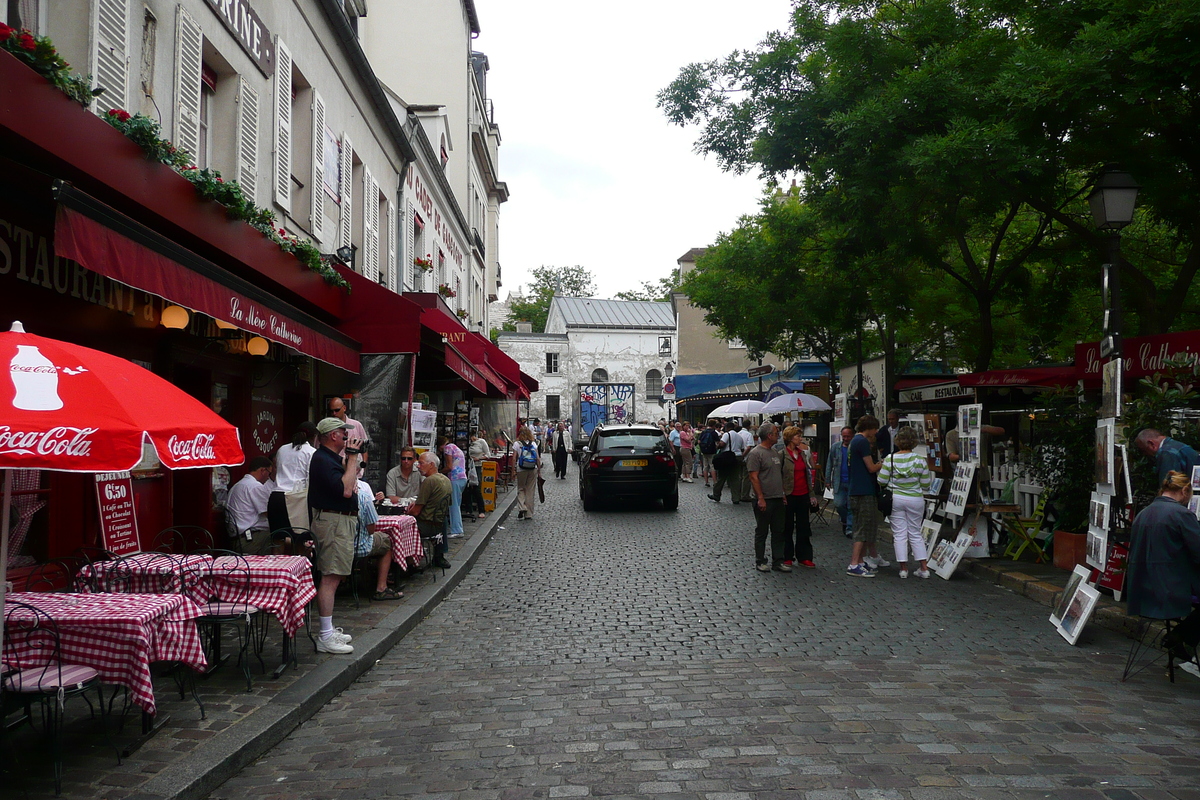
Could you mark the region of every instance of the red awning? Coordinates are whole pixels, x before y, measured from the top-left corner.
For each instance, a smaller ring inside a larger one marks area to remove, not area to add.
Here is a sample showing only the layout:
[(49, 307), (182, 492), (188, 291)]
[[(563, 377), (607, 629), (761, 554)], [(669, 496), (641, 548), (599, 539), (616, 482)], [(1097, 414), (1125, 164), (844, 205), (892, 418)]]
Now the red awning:
[(420, 353), (421, 308), (410, 300), (349, 269), (335, 265), (335, 269), (351, 284), (351, 299), (339, 329), (360, 342), (362, 354)]
[(924, 375), (920, 376), (904, 377), (897, 379), (893, 388), (897, 391), (924, 387), (955, 381), (956, 375)]
[(420, 323), (422, 327), (436, 333), (445, 344), (445, 363), (450, 370), (461, 377), (477, 391), (482, 394), (488, 394), (488, 383), (467, 351), (465, 346), (471, 334), (451, 311), (439, 294), (431, 293), (409, 293), (403, 294), (404, 298), (420, 308)]
[(1070, 386), (1076, 382), (1077, 376), (1074, 366), (1051, 366), (1047, 367), (1031, 367), (1019, 369), (994, 370), (957, 376), (959, 385), (969, 387), (1010, 387), (1014, 386), (1049, 387)]
[(326, 324), (288, 305), (271, 294), (188, 251), (182, 255), (192, 264), (185, 265), (148, 245), (161, 242), (163, 249), (176, 247), (157, 234), (114, 211), (111, 215), (147, 244), (137, 242), (75, 210), (59, 204), (56, 212), (55, 251), (57, 256), (74, 260), (84, 267), (124, 284), (213, 317), (348, 371), (358, 373), (360, 365), (357, 343)]
[[(1168, 360), (1182, 356), (1194, 360), (1200, 355), (1200, 331), (1195, 330), (1139, 337), (1125, 338), (1121, 344), (1124, 358), (1123, 373), (1126, 381), (1149, 376), (1164, 369)], [(1081, 378), (1089, 385), (1099, 385), (1101, 378), (1101, 362), (1099, 343), (1076, 344), (1076, 367)]]

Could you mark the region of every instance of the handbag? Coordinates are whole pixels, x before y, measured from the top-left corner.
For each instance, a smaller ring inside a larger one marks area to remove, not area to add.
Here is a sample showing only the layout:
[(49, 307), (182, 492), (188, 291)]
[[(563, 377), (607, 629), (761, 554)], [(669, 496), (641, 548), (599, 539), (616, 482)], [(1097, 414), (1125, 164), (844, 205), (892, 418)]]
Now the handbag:
[(712, 458), (712, 463), (715, 468), (720, 471), (727, 471), (733, 469), (736, 465), (738, 461), (738, 457), (732, 450), (732, 442), (731, 440), (728, 447), (720, 451)]
[[(878, 511), (886, 516), (892, 513), (894, 495), (892, 490), (888, 487), (876, 484), (876, 503)], [(892, 463), (894, 469), (894, 455), (892, 455)]]

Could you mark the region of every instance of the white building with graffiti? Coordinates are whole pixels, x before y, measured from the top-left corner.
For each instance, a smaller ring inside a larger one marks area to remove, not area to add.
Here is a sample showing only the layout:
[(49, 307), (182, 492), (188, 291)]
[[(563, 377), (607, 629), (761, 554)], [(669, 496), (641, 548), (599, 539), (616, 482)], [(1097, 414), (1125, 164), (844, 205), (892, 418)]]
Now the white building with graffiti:
[(539, 380), (539, 391), (532, 394), (526, 416), (542, 419), (572, 419), (577, 435), (604, 421), (651, 421), (674, 417), (671, 380), (675, 373), (677, 346), (675, 319), (670, 303), (555, 296), (552, 300), (545, 331), (538, 333), (519, 323), (517, 332), (501, 332), (497, 339), (500, 348), (519, 363), (523, 371)]

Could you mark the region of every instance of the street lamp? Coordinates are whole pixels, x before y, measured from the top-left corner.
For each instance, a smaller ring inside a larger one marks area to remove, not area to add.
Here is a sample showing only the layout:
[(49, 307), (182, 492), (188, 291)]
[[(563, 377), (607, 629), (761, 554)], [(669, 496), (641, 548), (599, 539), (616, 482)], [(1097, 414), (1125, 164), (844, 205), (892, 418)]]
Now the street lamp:
[(1096, 227), (1109, 232), (1109, 259), (1102, 269), (1102, 291), (1104, 306), (1103, 338), (1101, 344), (1101, 357), (1121, 357), (1121, 316), (1119, 270), (1120, 248), (1120, 230), (1132, 222), (1139, 186), (1130, 174), (1115, 168), (1107, 168), (1097, 179), (1088, 200)]
[[(664, 375), (666, 384), (672, 383), (675, 368), (673, 362), (668, 361), (664, 368)], [(674, 403), (666, 398), (664, 393), (663, 399), (666, 400), (668, 420), (669, 421), (673, 419), (673, 411)]]

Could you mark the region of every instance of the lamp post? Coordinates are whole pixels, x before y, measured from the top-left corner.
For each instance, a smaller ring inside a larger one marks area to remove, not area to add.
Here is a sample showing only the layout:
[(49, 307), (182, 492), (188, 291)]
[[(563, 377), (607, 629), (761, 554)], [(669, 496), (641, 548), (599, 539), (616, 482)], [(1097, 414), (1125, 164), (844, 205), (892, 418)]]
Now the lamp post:
[[(674, 374), (674, 362), (668, 361), (664, 368), (664, 374), (667, 385), (672, 383)], [(667, 407), (668, 422), (672, 421), (673, 417), (674, 402), (668, 399), (664, 396)]]
[(1119, 266), (1120, 254), (1120, 231), (1132, 221), (1139, 186), (1129, 173), (1113, 168), (1107, 168), (1097, 179), (1088, 200), (1095, 224), (1099, 229), (1108, 231), (1108, 263), (1102, 266), (1102, 291), (1104, 306), (1103, 338), (1101, 344), (1101, 357), (1122, 358)]

